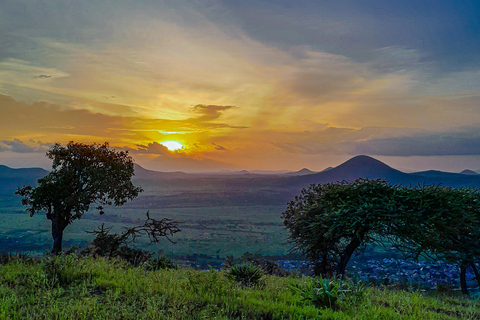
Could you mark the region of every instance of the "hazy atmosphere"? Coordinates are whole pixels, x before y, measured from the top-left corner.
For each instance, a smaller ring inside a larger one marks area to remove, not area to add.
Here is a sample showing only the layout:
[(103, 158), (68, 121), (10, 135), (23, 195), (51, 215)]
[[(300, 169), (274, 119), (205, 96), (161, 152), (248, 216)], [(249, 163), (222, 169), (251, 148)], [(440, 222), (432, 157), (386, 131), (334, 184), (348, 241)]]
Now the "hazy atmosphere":
[(270, 170), (322, 170), (360, 154), (371, 155), (396, 168), (407, 171), (434, 169), (459, 172), (464, 169), (480, 170), (480, 3), (476, 1), (280, 1), (231, 1), (227, 0), (183, 1), (61, 1), (7, 0), (0, 3), (0, 163), (14, 167), (51, 166), (44, 152), (55, 142), (109, 143), (115, 148), (129, 150), (139, 165), (159, 171)]

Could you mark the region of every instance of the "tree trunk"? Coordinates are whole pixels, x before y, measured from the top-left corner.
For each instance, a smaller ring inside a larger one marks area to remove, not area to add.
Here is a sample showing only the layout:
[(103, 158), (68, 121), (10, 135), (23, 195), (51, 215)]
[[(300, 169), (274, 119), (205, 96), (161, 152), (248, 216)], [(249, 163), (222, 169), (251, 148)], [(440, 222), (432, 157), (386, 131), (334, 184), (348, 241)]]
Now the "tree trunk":
[(466, 271), (467, 265), (463, 263), (462, 263), (460, 267), (460, 281), (462, 294), (467, 295), (468, 295), (468, 290), (466, 280)]
[(480, 274), (474, 262), (473, 263), (472, 261), (471, 266), (475, 274), (476, 278), (479, 288), (480, 290)]
[(317, 260), (314, 267), (314, 276), (318, 276), (327, 277), (328, 275), (328, 267), (327, 269), (328, 263), (328, 252), (323, 252), (322, 255), (320, 262)]
[(338, 275), (343, 278), (344, 275), (349, 261), (355, 250), (360, 246), (361, 242), (361, 241), (358, 237), (354, 237), (354, 238), (346, 247), (342, 255), (341, 256), (337, 269), (337, 275)]
[(63, 232), (66, 226), (58, 217), (52, 217), (51, 222), (52, 220), (52, 235), (54, 243), (53, 246), (51, 253), (55, 255), (58, 255), (62, 250), (62, 248)]

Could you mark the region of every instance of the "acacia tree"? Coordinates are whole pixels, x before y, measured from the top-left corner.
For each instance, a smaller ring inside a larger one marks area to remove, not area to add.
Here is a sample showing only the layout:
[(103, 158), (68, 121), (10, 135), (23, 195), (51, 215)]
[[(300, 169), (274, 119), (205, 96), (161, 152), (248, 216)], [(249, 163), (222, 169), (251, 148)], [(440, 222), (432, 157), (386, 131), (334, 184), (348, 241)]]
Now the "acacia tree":
[(346, 182), (312, 185), (308, 188), (301, 191), (301, 195), (296, 197), (294, 201), (288, 202), (286, 211), (282, 213), (284, 224), (290, 232), (289, 240), (294, 245), (293, 249), (301, 251), (314, 265), (314, 275), (330, 276), (334, 274), (343, 276), (347, 265), (352, 255), (362, 250), (366, 244), (376, 242), (383, 236), (389, 234), (389, 228), (396, 218), (397, 209), (395, 205), (395, 197), (396, 187), (389, 184), (384, 180), (358, 179), (350, 183)]
[(475, 264), (480, 258), (480, 190), (472, 188), (457, 188), (429, 185), (403, 190), (402, 204), (405, 212), (404, 218), (399, 220), (392, 232), (398, 241), (398, 247), (413, 258), (417, 258), (422, 255), (435, 259), (439, 259), (458, 264), (460, 268), (460, 281), (462, 293), (467, 295), (466, 271), (470, 266), (476, 275), (477, 281), (480, 287), (480, 275)]
[(359, 251), (367, 244), (386, 239), (392, 241), (403, 253), (417, 260), (421, 256), (427, 256), (434, 260), (439, 259), (459, 264), (462, 293), (467, 294), (466, 271), (470, 266), (476, 275), (477, 281), (480, 287), (480, 275), (474, 263), (480, 261), (480, 190), (472, 188), (458, 188), (435, 186), (419, 186), (412, 188), (390, 185), (384, 180), (370, 180), (359, 179), (351, 183), (344, 182), (332, 184), (312, 185), (287, 205), (287, 209), (282, 215), (285, 225), (290, 231), (289, 239), (294, 245), (293, 249), (300, 250), (315, 266), (314, 273), (329, 276), (336, 274), (342, 276), (352, 254)]
[(127, 152), (111, 149), (107, 143), (88, 145), (71, 141), (65, 148), (57, 143), (45, 155), (53, 160), (52, 171), (46, 176), (38, 180), (36, 187), (24, 186), (15, 192), (22, 197), (22, 205), (29, 206), (26, 210), (32, 216), (36, 213), (43, 211), (52, 224), (52, 236), (54, 241), (52, 253), (57, 254), (62, 250), (63, 231), (70, 224), (77, 219), (81, 218), (85, 212), (89, 210), (92, 205), (102, 214), (105, 205), (120, 206), (133, 199), (143, 190), (139, 187), (134, 186), (131, 179), (134, 174), (134, 165), (132, 157)]

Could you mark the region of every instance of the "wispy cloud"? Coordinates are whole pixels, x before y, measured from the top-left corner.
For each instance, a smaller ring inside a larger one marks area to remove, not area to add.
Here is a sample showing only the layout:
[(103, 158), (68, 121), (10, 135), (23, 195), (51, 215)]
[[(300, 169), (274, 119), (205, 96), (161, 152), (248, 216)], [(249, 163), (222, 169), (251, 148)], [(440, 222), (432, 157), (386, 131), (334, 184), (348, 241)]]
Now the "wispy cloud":
[(1, 140), (0, 143), (0, 152), (26, 153), (45, 153), (49, 148), (54, 145), (50, 143), (43, 143), (39, 141), (37, 142), (30, 140), (28, 144), (18, 139), (14, 139), (13, 141)]
[[(113, 6), (109, 3), (90, 0), (59, 5), (55, 3), (20, 0), (0, 5), (0, 79), (0, 139), (14, 144), (2, 143), (1, 148), (11, 153), (26, 152), (34, 146), (14, 141), (60, 141), (109, 142), (132, 150), (136, 156), (153, 161), (194, 165), (197, 160), (203, 167), (229, 164), (254, 168), (272, 167), (272, 158), (280, 170), (302, 161), (317, 164), (319, 169), (333, 164), (320, 162), (333, 157), (346, 157), (357, 152), (393, 156), (420, 155), (425, 156), (477, 154), (476, 147), (467, 148), (477, 140), (477, 134), (457, 129), (479, 125), (480, 66), (472, 61), (453, 63), (452, 57), (464, 56), (460, 50), (465, 35), (459, 31), (474, 15), (468, 10), (447, 4), (432, 12), (426, 4), (393, 4), (387, 7), (374, 3), (360, 7), (353, 1), (321, 3), (307, 0), (301, 5), (265, 1), (255, 5), (217, 0), (205, 2), (177, 1), (170, 3), (147, 0), (133, 3), (123, 2)], [(463, 43), (469, 55), (479, 53), (478, 24), (472, 24), (471, 41)], [(181, 141), (187, 147), (181, 152), (171, 153), (158, 143), (167, 139)], [(439, 28), (436, 22), (454, 21), (449, 28)], [(429, 19), (419, 19), (417, 12), (429, 13)], [(465, 21), (445, 14), (456, 11)]]
[[(404, 157), (415, 156), (480, 156), (480, 126), (467, 128), (458, 128), (454, 131), (450, 132), (426, 133), (409, 136), (402, 136), (383, 139), (372, 139), (352, 144), (351, 154), (363, 154)], [(455, 131), (459, 129), (463, 131)]]

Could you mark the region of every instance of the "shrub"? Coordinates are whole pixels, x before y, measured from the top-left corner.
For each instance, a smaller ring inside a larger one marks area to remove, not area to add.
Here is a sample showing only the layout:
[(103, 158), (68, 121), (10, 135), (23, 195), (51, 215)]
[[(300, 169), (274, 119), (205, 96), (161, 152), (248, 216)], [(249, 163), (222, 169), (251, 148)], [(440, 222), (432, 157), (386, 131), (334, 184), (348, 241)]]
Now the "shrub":
[(367, 288), (366, 284), (362, 281), (330, 279), (320, 277), (312, 278), (300, 285), (292, 286), (293, 291), (300, 295), (304, 302), (312, 303), (316, 308), (334, 308), (338, 307), (338, 302), (343, 301), (349, 304), (357, 305), (364, 299)]
[(154, 271), (162, 269), (176, 269), (178, 268), (176, 264), (169, 258), (164, 254), (159, 253), (158, 257), (156, 258), (151, 258), (147, 261), (144, 263), (146, 269), (150, 271)]
[(339, 288), (340, 286), (338, 281), (331, 279), (325, 279), (320, 276), (313, 278), (302, 285), (297, 286), (293, 286), (292, 289), (300, 295), (303, 301), (311, 303), (317, 307), (321, 308), (323, 307), (327, 307), (331, 308), (336, 306), (337, 301), (339, 297)]
[(251, 265), (237, 265), (239, 266), (234, 266), (230, 269), (228, 273), (231, 278), (235, 281), (240, 283), (246, 286), (259, 285), (261, 280), (263, 276), (263, 270), (259, 267)]

